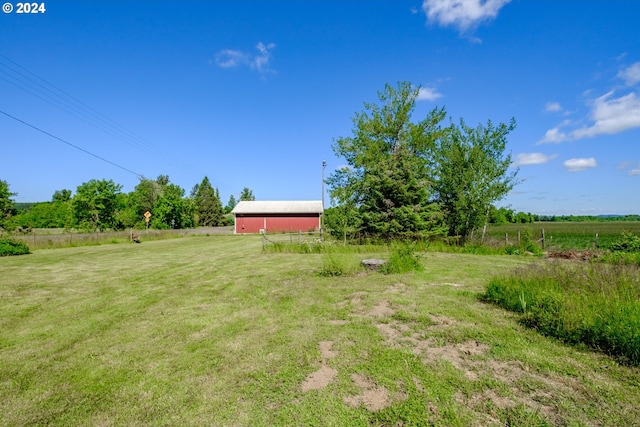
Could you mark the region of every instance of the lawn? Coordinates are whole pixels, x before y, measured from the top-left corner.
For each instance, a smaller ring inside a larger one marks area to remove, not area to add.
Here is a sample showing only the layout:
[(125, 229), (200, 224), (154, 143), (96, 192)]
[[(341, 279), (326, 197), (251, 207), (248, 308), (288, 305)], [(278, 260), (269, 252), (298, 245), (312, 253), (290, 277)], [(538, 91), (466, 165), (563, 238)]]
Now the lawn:
[[(31, 255), (0, 258), (0, 425), (59, 425), (304, 426), (437, 425), (447, 426), (490, 425), (637, 425), (640, 415), (640, 369), (620, 365), (606, 355), (565, 345), (519, 325), (516, 315), (478, 300), (491, 276), (531, 262), (533, 258), (427, 252), (420, 258), (425, 271), (399, 275), (366, 273), (337, 277), (322, 276), (323, 254), (263, 253), (260, 236), (202, 236), (129, 244), (35, 250)], [(356, 254), (363, 258), (388, 254)]]

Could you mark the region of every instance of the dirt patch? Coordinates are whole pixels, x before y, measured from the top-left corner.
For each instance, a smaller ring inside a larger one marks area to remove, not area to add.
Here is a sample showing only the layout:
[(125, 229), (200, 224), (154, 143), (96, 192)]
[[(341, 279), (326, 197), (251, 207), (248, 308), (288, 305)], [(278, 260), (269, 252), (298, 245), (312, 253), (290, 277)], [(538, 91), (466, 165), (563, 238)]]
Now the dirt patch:
[(321, 341), (319, 344), (320, 349), (320, 353), (323, 360), (336, 357), (339, 353), (336, 351), (332, 351), (331, 348), (335, 342), (331, 341)]
[(588, 251), (580, 251), (569, 249), (569, 250), (547, 253), (549, 258), (557, 259), (574, 260), (588, 261), (599, 256), (596, 252), (587, 250)]
[(344, 402), (348, 405), (354, 407), (364, 406), (368, 410), (372, 412), (378, 411), (389, 406), (395, 401), (401, 400), (405, 400), (409, 397), (404, 393), (397, 393), (392, 397), (390, 391), (384, 387), (376, 385), (375, 382), (362, 375), (353, 373), (351, 376), (353, 383), (363, 391), (359, 394), (354, 396), (344, 398)]
[(369, 316), (374, 317), (380, 317), (391, 316), (396, 312), (390, 306), (390, 302), (383, 300), (376, 305), (369, 313)]
[(315, 390), (322, 389), (326, 387), (334, 381), (338, 373), (338, 371), (328, 366), (323, 364), (321, 368), (317, 371), (309, 374), (301, 386), (301, 392), (307, 392), (311, 390)]
[(334, 343), (333, 341), (321, 341), (319, 344), (320, 353), (322, 360), (322, 365), (320, 369), (308, 375), (304, 382), (302, 383), (301, 388), (302, 392), (313, 390), (323, 389), (333, 382), (337, 376), (338, 371), (326, 365), (327, 359), (336, 357), (339, 353), (336, 351), (331, 350)]

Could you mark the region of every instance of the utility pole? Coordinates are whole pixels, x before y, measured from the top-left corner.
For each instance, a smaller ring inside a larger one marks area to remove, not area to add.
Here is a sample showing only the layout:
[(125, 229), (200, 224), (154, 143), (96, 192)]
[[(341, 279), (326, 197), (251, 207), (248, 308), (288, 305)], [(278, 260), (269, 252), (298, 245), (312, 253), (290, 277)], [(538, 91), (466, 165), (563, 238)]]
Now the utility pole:
[(321, 229), (321, 239), (324, 240), (324, 225), (325, 223), (324, 218), (325, 212), (324, 201), (325, 197), (324, 182), (324, 174), (327, 163), (324, 159), (322, 162), (322, 208)]

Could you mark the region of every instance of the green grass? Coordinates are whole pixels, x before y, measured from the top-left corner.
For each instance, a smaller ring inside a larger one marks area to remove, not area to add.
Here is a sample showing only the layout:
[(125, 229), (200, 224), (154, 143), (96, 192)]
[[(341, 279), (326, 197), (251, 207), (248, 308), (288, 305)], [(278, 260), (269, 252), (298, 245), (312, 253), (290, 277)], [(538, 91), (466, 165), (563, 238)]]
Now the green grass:
[(530, 224), (507, 224), (488, 227), (488, 235), (494, 242), (505, 243), (505, 234), (508, 234), (509, 243), (516, 243), (518, 230), (522, 233), (528, 229), (534, 240), (540, 239), (544, 228), (547, 249), (551, 250), (608, 248), (613, 243), (618, 240), (624, 231), (640, 235), (640, 222), (622, 221), (618, 222), (612, 221), (604, 221), (600, 222), (542, 222)]
[(483, 299), (524, 315), (521, 322), (546, 334), (572, 344), (584, 344), (612, 355), (635, 366), (640, 366), (640, 271), (636, 266), (614, 265), (599, 263), (576, 263), (555, 262), (542, 266), (532, 266), (506, 276), (496, 277), (489, 283)]
[[(517, 425), (633, 425), (640, 417), (640, 372), (599, 353), (567, 346), (520, 325), (515, 314), (477, 300), (491, 276), (514, 269), (531, 259), (520, 257), (425, 252), (419, 259), (424, 270), (403, 274), (357, 273), (340, 276), (322, 276), (324, 254), (264, 253), (260, 236), (210, 236), (129, 244), (37, 250), (25, 257), (0, 257), (0, 425), (254, 426)], [(308, 388), (308, 383), (324, 374), (331, 374), (324, 387)], [(337, 254), (366, 258), (388, 253)]]

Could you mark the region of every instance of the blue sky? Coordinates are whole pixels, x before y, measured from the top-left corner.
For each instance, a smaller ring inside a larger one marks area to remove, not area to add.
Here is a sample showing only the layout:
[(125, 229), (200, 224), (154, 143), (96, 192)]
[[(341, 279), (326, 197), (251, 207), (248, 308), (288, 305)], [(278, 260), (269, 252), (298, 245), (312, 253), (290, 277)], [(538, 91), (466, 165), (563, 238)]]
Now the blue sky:
[[(523, 181), (501, 203), (519, 211), (547, 214), (640, 214), (640, 2), (632, 0), (572, 1), (543, 0), (211, 1), (79, 1), (46, 0), (44, 14), (18, 14), (14, 11), (0, 14), (0, 112), (0, 179), (8, 182), (17, 202), (47, 201), (57, 189), (74, 189), (90, 179), (112, 179), (128, 193), (139, 182), (136, 173), (152, 178), (164, 173), (188, 192), (207, 175), (225, 202), (244, 187), (252, 188), (258, 200), (320, 199), (322, 160), (327, 160), (326, 175), (345, 163), (330, 150), (333, 139), (351, 135), (353, 114), (363, 110), (363, 102), (374, 102), (386, 83), (408, 81), (423, 88), (413, 117), (420, 120), (434, 107), (444, 106), (451, 120), (472, 125), (516, 119), (517, 129), (509, 135), (508, 149)], [(31, 128), (6, 114), (54, 135), (62, 141)]]

